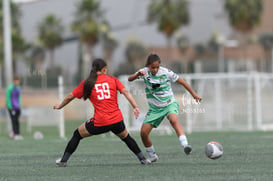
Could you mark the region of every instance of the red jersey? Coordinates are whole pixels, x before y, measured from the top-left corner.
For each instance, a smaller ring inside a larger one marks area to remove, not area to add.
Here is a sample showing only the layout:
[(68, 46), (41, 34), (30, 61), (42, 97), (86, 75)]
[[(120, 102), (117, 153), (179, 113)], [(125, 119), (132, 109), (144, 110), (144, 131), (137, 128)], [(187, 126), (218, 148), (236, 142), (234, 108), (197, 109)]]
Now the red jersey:
[[(121, 82), (116, 78), (105, 74), (102, 74), (98, 75), (97, 80), (91, 92), (89, 99), (93, 105), (95, 110), (94, 117), (94, 125), (97, 126), (105, 126), (113, 124), (119, 122), (123, 120), (123, 117), (121, 112), (118, 106), (117, 99), (117, 91), (121, 92), (121, 90), (125, 88)], [(80, 99), (83, 97), (84, 79), (72, 92), (72, 94), (76, 97)]]

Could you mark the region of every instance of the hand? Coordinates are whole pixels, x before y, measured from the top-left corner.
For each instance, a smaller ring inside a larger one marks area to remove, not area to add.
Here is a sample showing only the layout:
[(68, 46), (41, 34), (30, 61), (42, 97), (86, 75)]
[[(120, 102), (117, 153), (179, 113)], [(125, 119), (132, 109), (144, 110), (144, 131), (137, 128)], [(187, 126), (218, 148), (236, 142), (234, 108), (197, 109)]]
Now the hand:
[(138, 76), (142, 76), (146, 74), (146, 72), (144, 71), (139, 71), (138, 74)]
[(137, 106), (135, 109), (134, 107), (133, 114), (134, 114), (136, 119), (137, 119), (140, 113), (139, 108)]
[(198, 104), (199, 103), (200, 103), (202, 99), (202, 98), (197, 95), (195, 95), (194, 98)]
[(57, 104), (53, 106), (53, 109), (61, 109), (60, 105), (58, 104)]

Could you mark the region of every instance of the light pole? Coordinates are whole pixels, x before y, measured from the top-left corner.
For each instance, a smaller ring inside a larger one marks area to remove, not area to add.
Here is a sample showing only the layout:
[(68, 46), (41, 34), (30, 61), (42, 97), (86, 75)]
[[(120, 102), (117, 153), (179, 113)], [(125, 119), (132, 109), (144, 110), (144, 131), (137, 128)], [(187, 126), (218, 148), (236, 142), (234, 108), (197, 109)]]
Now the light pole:
[(11, 31), (11, 24), (10, 5), (10, 1), (8, 0), (3, 0), (3, 24), (4, 32), (3, 30), (4, 42), (4, 53), (5, 79), (5, 84), (6, 86), (12, 83), (12, 75), (13, 74), (12, 69), (12, 50)]
[[(10, 84), (11, 84), (12, 80), (13, 73), (12, 66), (12, 47), (11, 24), (11, 15), (10, 0), (3, 0), (3, 26), (4, 48), (4, 60), (5, 78), (5, 84), (6, 86)], [(18, 4), (22, 4), (36, 2), (41, 0), (12, 0), (13, 3)]]

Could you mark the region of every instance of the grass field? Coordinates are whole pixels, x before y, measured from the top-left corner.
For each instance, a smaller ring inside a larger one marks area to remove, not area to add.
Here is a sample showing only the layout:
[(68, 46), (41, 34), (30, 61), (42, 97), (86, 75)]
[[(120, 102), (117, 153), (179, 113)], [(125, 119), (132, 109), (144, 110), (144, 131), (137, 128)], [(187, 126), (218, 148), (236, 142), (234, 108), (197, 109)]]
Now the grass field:
[[(68, 162), (68, 167), (60, 168), (55, 166), (55, 159), (61, 156), (68, 140), (59, 139), (55, 128), (41, 128), (45, 136), (43, 140), (38, 141), (33, 139), (31, 134), (24, 133), (25, 140), (19, 141), (10, 140), (2, 131), (0, 135), (0, 181), (7, 181), (30, 181), (35, 180), (44, 181), (52, 181), (97, 180), (126, 181), (130, 180), (135, 181), (140, 180), (155, 181), (159, 180), (200, 181), (211, 181), (215, 180), (234, 181), (271, 181), (273, 177), (273, 161), (272, 157), (273, 153), (273, 132), (199, 132), (188, 135), (188, 139), (193, 148), (193, 153), (187, 157), (183, 152), (175, 135), (160, 135), (154, 132), (151, 137), (160, 159), (151, 165), (147, 166), (141, 165), (136, 158), (118, 138), (107, 134), (103, 136), (92, 137), (82, 140), (77, 150)], [(211, 160), (206, 157), (204, 153), (204, 147), (208, 141), (218, 141), (224, 146), (224, 154), (219, 160)], [(142, 150), (143, 147), (138, 133), (131, 133), (139, 144)], [(75, 127), (71, 126), (67, 134), (69, 138), (72, 132)]]

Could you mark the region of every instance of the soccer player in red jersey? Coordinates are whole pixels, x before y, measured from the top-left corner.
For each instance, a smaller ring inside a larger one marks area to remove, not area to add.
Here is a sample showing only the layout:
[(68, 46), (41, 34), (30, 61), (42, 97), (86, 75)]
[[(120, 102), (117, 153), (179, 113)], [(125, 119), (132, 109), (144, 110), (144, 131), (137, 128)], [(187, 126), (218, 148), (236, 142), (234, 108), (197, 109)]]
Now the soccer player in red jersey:
[(71, 139), (68, 143), (66, 147), (63, 156), (59, 159), (55, 161), (58, 166), (66, 166), (68, 160), (73, 153), (76, 149), (81, 139), (87, 137), (104, 133), (111, 131), (118, 136), (121, 140), (125, 142), (129, 149), (136, 155), (139, 160), (141, 164), (150, 164), (150, 161), (145, 158), (136, 142), (130, 135), (127, 130), (123, 121), (123, 117), (121, 112), (118, 106), (117, 99), (117, 91), (124, 95), (133, 107), (133, 113), (137, 119), (139, 115), (139, 109), (133, 97), (118, 79), (112, 76), (107, 75), (107, 69), (105, 61), (101, 59), (95, 59), (92, 64), (92, 69), (88, 78), (80, 83), (71, 93), (67, 95), (61, 103), (54, 106), (53, 109), (61, 109), (69, 103), (75, 98), (79, 99), (83, 98), (84, 100), (89, 99), (93, 105), (95, 110), (94, 117), (87, 121), (81, 125), (75, 130), (73, 135)]

